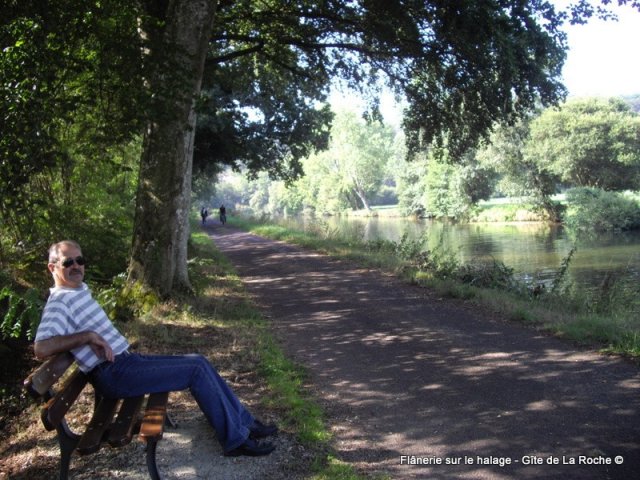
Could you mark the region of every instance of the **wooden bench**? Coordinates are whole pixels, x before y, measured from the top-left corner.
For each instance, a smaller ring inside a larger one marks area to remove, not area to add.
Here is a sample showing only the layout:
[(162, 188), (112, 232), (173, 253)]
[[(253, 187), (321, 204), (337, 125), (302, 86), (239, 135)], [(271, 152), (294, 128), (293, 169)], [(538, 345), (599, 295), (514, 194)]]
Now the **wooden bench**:
[[(168, 392), (116, 400), (105, 398), (93, 391), (94, 396), (93, 415), (82, 434), (75, 433), (68, 425), (65, 416), (76, 401), (89, 382), (87, 376), (78, 369), (71, 353), (65, 352), (49, 359), (31, 373), (24, 383), (26, 389), (32, 397), (44, 404), (41, 414), (42, 421), (47, 431), (56, 430), (60, 448), (60, 479), (67, 480), (70, 465), (71, 455), (75, 451), (82, 455), (92, 454), (98, 451), (103, 443), (107, 443), (112, 447), (121, 447), (130, 443), (134, 435), (138, 435), (146, 444), (146, 460), (150, 477), (155, 480), (161, 479), (156, 464), (156, 447), (163, 434), (165, 423), (175, 426), (167, 415)], [(140, 413), (144, 404), (144, 413)]]

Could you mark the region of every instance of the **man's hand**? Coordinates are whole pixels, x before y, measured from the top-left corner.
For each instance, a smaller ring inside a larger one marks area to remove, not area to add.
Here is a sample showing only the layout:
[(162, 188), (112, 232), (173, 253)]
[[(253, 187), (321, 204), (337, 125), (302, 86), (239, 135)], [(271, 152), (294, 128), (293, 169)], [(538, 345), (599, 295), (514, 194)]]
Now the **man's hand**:
[(112, 349), (108, 343), (99, 335), (94, 332), (87, 332), (91, 334), (91, 341), (88, 343), (98, 358), (102, 358), (110, 362), (114, 362), (114, 354)]

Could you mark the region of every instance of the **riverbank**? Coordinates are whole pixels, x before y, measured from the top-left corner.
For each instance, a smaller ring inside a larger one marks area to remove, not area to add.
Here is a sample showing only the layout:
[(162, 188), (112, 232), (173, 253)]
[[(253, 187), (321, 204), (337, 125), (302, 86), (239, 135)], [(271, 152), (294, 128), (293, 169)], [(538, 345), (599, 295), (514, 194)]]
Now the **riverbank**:
[(632, 358), (640, 358), (640, 302), (635, 292), (617, 287), (614, 278), (593, 293), (567, 288), (563, 276), (570, 261), (571, 253), (563, 260), (552, 286), (524, 284), (515, 279), (512, 270), (499, 262), (488, 265), (462, 265), (444, 249), (432, 248), (427, 256), (416, 241), (405, 239), (398, 241), (364, 241), (360, 238), (339, 236), (335, 231), (321, 228), (304, 232), (291, 227), (245, 219), (233, 218), (233, 224), (263, 236), (293, 243), (335, 256), (357, 261), (364, 265), (381, 269), (398, 275), (408, 282), (433, 288), (442, 296), (472, 299), (509, 318), (580, 344), (595, 346), (604, 352), (616, 353)]
[[(520, 204), (498, 203), (487, 203), (486, 205), (481, 203), (468, 220), (471, 223), (508, 223), (541, 222), (547, 223), (550, 221), (546, 217), (529, 206), (524, 206)], [(389, 205), (385, 206), (376, 206), (369, 210), (364, 209), (341, 212), (338, 216), (365, 218), (371, 217), (384, 218), (423, 218), (415, 215), (406, 215), (400, 208), (395, 205)]]
[[(568, 190), (566, 194), (556, 194), (548, 199), (548, 210), (544, 211), (526, 198), (514, 197), (494, 198), (480, 201), (463, 213), (463, 218), (449, 220), (461, 220), (471, 223), (518, 223), (533, 222), (563, 224), (572, 229), (576, 235), (590, 235), (596, 232), (614, 232), (632, 230), (640, 230), (640, 192), (627, 191), (621, 192), (611, 192), (593, 188), (582, 187)], [(428, 215), (408, 215), (397, 205), (383, 205), (361, 210), (350, 210), (338, 213), (339, 216), (354, 217), (402, 218), (432, 218)]]
[[(527, 222), (547, 222), (548, 220), (523, 199), (513, 198), (498, 198), (484, 201), (480, 201), (468, 220), (469, 222), (488, 223)], [(379, 205), (371, 207), (371, 209), (349, 210), (335, 214), (335, 215), (350, 217), (407, 218), (420, 218), (419, 216), (413, 215), (408, 215), (396, 204), (389, 205)], [(552, 199), (556, 202), (564, 202), (564, 195), (558, 195)]]

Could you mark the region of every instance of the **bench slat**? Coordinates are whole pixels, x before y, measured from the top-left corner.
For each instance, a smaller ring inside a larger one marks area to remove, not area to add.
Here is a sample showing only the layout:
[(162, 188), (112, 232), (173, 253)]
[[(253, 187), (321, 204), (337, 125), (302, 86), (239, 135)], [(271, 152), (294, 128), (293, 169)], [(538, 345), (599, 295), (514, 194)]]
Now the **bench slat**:
[(31, 374), (24, 382), (25, 387), (32, 397), (44, 396), (49, 390), (59, 379), (72, 364), (74, 362), (74, 358), (72, 354), (68, 352), (64, 352), (53, 357), (46, 361)]
[(119, 402), (119, 399), (102, 398), (95, 409), (92, 417), (76, 448), (80, 454), (85, 455), (93, 453), (99, 450), (101, 444), (107, 430), (110, 426)]
[(161, 439), (163, 435), (164, 426), (167, 413), (167, 406), (169, 393), (167, 392), (151, 394), (149, 397), (143, 420), (141, 426), (139, 436), (147, 442), (151, 440), (157, 441)]
[(88, 382), (87, 376), (78, 369), (65, 383), (61, 390), (46, 404), (42, 411), (41, 417), (44, 425), (47, 430), (52, 430), (58, 427), (62, 420)]
[(122, 403), (116, 419), (112, 426), (108, 439), (108, 443), (113, 447), (121, 447), (126, 445), (131, 442), (135, 428), (138, 422), (138, 416), (144, 401), (144, 396), (126, 398)]

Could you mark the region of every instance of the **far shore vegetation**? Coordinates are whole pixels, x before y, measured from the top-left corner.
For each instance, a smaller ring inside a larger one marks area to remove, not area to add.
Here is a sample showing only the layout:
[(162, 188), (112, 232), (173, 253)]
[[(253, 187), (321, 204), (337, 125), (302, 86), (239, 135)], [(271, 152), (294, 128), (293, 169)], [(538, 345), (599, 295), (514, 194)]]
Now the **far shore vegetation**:
[(403, 132), (344, 108), (337, 108), (327, 149), (309, 155), (301, 160), (302, 176), (282, 180), (265, 172), (253, 172), (241, 169), (226, 169), (208, 180), (206, 176), (198, 179), (196, 191), (204, 204), (218, 206), (221, 202), (255, 216), (323, 215), (397, 215), (465, 222), (543, 221), (566, 224), (577, 232), (630, 230), (640, 228), (640, 152), (638, 105), (630, 99), (614, 98), (570, 99), (559, 108), (547, 108), (510, 127), (496, 127), (489, 137), (460, 156), (442, 146), (432, 146), (419, 154), (408, 155)]

